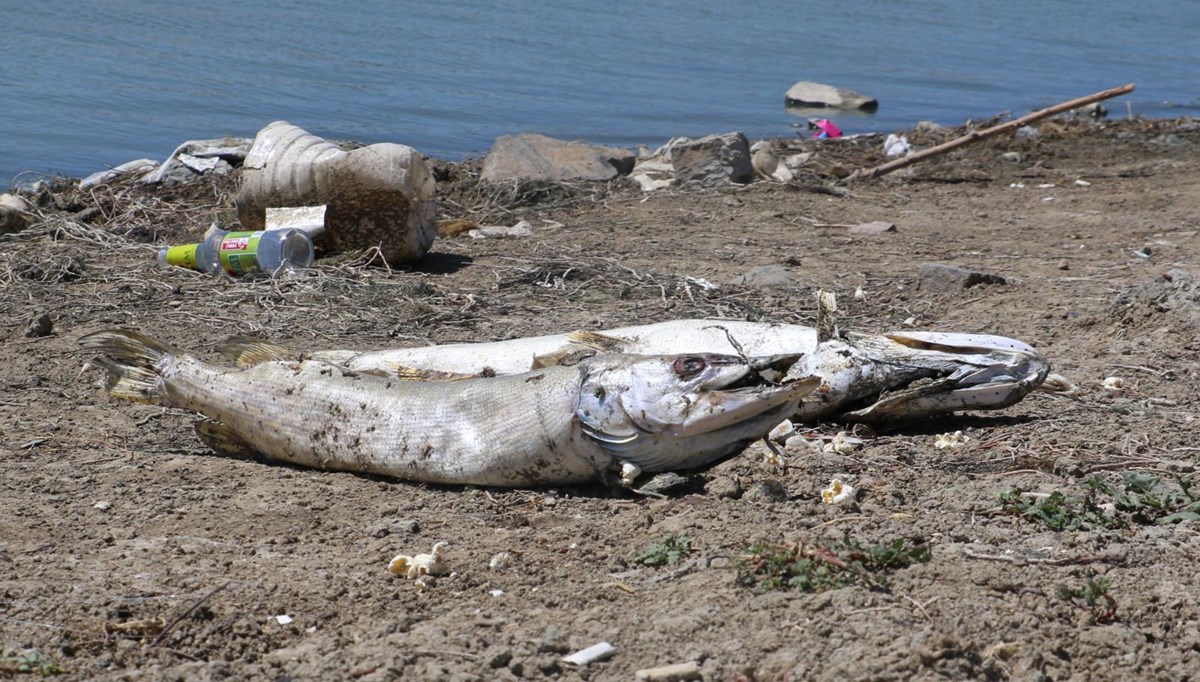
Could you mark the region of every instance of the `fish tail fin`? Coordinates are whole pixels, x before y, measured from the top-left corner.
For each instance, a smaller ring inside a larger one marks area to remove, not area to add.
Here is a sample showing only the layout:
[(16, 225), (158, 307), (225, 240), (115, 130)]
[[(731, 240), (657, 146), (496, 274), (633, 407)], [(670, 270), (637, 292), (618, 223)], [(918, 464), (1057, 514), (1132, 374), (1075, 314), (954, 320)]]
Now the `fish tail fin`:
[(221, 354), (233, 361), (240, 367), (246, 367), (269, 361), (282, 360), (300, 360), (299, 354), (272, 342), (256, 338), (244, 336), (234, 336), (221, 343), (217, 349)]
[(89, 363), (99, 367), (106, 371), (105, 387), (109, 394), (116, 398), (137, 402), (157, 405), (163, 403), (164, 387), (157, 368), (161, 361), (175, 353), (171, 347), (145, 335), (132, 331), (113, 329), (88, 334), (80, 339), (80, 345), (101, 353)]

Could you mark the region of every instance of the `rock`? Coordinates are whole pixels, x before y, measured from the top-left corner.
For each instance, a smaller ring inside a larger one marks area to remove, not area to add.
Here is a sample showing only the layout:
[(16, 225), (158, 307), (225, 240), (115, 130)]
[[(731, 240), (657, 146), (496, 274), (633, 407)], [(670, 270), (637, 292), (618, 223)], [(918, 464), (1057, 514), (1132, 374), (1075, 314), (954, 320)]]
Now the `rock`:
[(787, 269), (778, 265), (762, 265), (755, 267), (743, 274), (732, 279), (730, 283), (740, 285), (765, 286), (776, 286), (789, 284), (794, 281)]
[(421, 154), (411, 147), (390, 143), (380, 143), (347, 151), (284, 121), (276, 121), (261, 129), (243, 165), (242, 186), (236, 202), (240, 221), (246, 229), (257, 230), (265, 227), (265, 209), (271, 207), (326, 205), (324, 243), (332, 252), (378, 247), (389, 264), (417, 260), (428, 251), (436, 235), (435, 181)]
[(590, 145), (582, 142), (567, 142), (536, 134), (498, 137), (484, 160), (481, 175), (482, 180), (491, 182), (518, 179), (561, 181), (578, 180), (605, 181), (621, 175), (629, 175), (637, 159), (629, 150)]
[(53, 330), (53, 321), (49, 315), (43, 313), (31, 321), (27, 327), (24, 334), (27, 337), (44, 337), (50, 335)]
[(829, 85), (808, 81), (800, 81), (790, 87), (785, 96), (785, 105), (796, 107), (826, 107), (856, 110), (873, 111), (878, 108), (878, 100), (849, 90)]
[(963, 289), (982, 284), (1007, 284), (1006, 279), (1002, 276), (974, 271), (959, 267), (943, 264), (927, 264), (921, 266), (919, 274), (919, 287), (923, 290), (948, 291)]
[(678, 184), (696, 183), (704, 187), (726, 184), (731, 182), (744, 184), (752, 181), (754, 176), (748, 141), (744, 134), (736, 131), (673, 144), (669, 151)]
[(23, 230), (28, 226), (32, 208), (24, 198), (14, 194), (5, 193), (0, 195), (0, 234), (6, 234)]
[(93, 173), (82, 180), (79, 185), (81, 189), (85, 189), (113, 181), (125, 175), (136, 174), (144, 174), (154, 170), (159, 166), (158, 162), (148, 159), (139, 159), (124, 163), (110, 169)]
[(1162, 273), (1121, 292), (1113, 303), (1112, 316), (1121, 324), (1127, 326), (1137, 326), (1150, 323), (1156, 327), (1167, 326), (1182, 332), (1200, 330), (1200, 280), (1186, 270), (1175, 268)]
[(898, 227), (893, 223), (882, 221), (873, 221), (871, 222), (861, 223), (850, 227), (847, 231), (850, 234), (880, 234), (890, 232), (896, 232)]
[(254, 141), (246, 138), (227, 138), (189, 141), (182, 143), (163, 164), (141, 178), (141, 182), (148, 184), (160, 184), (169, 185), (186, 183), (208, 173), (224, 174), (230, 172), (235, 165), (242, 165), (250, 152)]
[(476, 239), (515, 238), (526, 237), (532, 235), (532, 226), (527, 220), (522, 220), (511, 226), (482, 226), (472, 230), (468, 234), (471, 238)]

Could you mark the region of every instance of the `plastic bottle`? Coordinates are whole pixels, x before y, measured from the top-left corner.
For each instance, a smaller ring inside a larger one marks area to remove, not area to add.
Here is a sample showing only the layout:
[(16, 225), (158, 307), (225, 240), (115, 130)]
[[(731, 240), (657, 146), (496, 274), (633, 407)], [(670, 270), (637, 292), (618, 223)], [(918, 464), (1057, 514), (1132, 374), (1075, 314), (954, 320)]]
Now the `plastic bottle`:
[(301, 269), (311, 267), (314, 259), (314, 250), (311, 238), (303, 231), (295, 228), (265, 231), (213, 231), (203, 242), (178, 246), (162, 247), (156, 256), (160, 265), (184, 267), (208, 273), (224, 272), (233, 277), (258, 272), (274, 273), (279, 270), (292, 274)]

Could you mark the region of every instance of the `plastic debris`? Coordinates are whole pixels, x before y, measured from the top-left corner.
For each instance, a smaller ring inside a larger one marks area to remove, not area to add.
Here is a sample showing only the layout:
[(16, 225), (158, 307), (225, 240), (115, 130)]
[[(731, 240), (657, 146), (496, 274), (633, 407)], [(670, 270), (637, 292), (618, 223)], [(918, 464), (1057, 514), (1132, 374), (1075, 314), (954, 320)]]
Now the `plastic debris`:
[(889, 134), (884, 143), (884, 152), (886, 157), (890, 157), (907, 156), (912, 153), (912, 148), (906, 137), (893, 134)]
[(970, 438), (966, 436), (960, 431), (956, 431), (952, 433), (941, 434), (936, 437), (934, 444), (936, 448), (940, 449), (961, 447), (969, 442)]
[(532, 235), (532, 224), (525, 220), (524, 219), (512, 226), (482, 226), (476, 229), (471, 230), (467, 233), (472, 239), (515, 238), (526, 237)]
[(1108, 377), (1103, 380), (1102, 385), (1103, 389), (1109, 391), (1114, 392), (1122, 390), (1124, 387), (1124, 382), (1122, 378), (1114, 376), (1112, 377)]
[(835, 505), (854, 501), (857, 490), (852, 486), (838, 478), (835, 478), (830, 481), (829, 487), (821, 491), (821, 497), (824, 504), (829, 505)]
[(282, 625), (286, 625), (291, 624), (295, 619), (289, 615), (282, 614), (280, 615), (274, 616), (274, 618), (278, 624)]
[(813, 131), (812, 138), (817, 139), (838, 138), (843, 136), (843, 132), (833, 123), (827, 119), (810, 119), (808, 123), (809, 130)]
[(596, 644), (563, 657), (561, 660), (569, 664), (580, 666), (585, 666), (591, 663), (608, 659), (615, 653), (615, 649), (609, 642), (600, 642)]
[(773, 441), (782, 443), (792, 436), (796, 434), (795, 428), (790, 420), (785, 419), (773, 428), (768, 434), (768, 439)]

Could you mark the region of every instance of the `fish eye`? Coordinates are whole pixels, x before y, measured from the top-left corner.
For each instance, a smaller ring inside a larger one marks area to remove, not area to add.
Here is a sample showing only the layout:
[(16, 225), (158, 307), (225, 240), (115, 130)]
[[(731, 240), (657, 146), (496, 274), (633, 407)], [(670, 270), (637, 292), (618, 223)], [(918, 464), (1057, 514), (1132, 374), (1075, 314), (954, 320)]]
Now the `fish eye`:
[(687, 380), (694, 378), (706, 369), (707, 364), (703, 358), (692, 356), (685, 356), (676, 359), (672, 365), (672, 369), (680, 379)]

